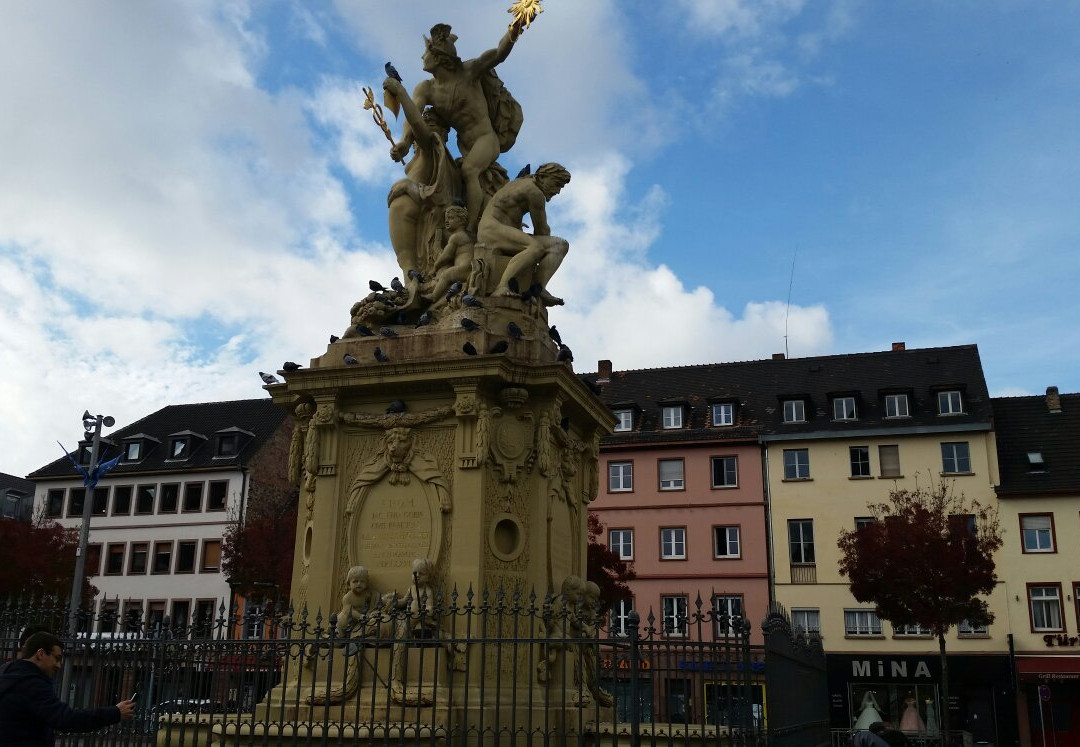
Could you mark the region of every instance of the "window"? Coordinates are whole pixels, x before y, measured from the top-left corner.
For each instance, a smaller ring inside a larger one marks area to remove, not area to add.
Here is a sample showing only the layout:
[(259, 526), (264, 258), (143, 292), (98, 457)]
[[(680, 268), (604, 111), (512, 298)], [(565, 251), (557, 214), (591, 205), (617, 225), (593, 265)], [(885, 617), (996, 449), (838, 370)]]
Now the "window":
[(46, 503), (46, 517), (51, 518), (58, 518), (62, 516), (63, 510), (65, 491), (62, 489), (50, 489), (47, 494)]
[(794, 608), (790, 610), (793, 629), (796, 631), (804, 634), (809, 633), (816, 633), (820, 634), (820, 611), (816, 608)]
[(845, 636), (879, 636), (883, 634), (880, 620), (873, 610), (844, 610)]
[(898, 445), (883, 445), (878, 447), (880, 472), (881, 477), (901, 477), (902, 475), (900, 468), (899, 451)]
[(1028, 587), (1028, 593), (1032, 627), (1033, 632), (1056, 631), (1064, 631), (1063, 626), (1061, 604), (1061, 592), (1059, 583), (1052, 585), (1034, 585)]
[(69, 491), (67, 517), (81, 517), (83, 513), (86, 493), (85, 488), (71, 488)]
[(140, 575), (147, 573), (147, 565), (149, 549), (148, 543), (144, 542), (140, 542), (131, 544), (131, 554), (129, 559), (128, 572), (129, 575)]
[(632, 610), (632, 599), (618, 599), (615, 603), (611, 611), (610, 635), (618, 637), (624, 637), (629, 635), (630, 631), (630, 622), (629, 617)]
[(163, 484), (161, 487), (161, 496), (159, 506), (159, 513), (176, 513), (178, 508), (179, 498), (179, 484)]
[(687, 631), (687, 621), (688, 597), (683, 595), (661, 596), (662, 608), (662, 634), (668, 636), (685, 636)]
[(810, 475), (809, 466), (809, 457), (807, 449), (785, 449), (783, 453), (784, 475), (785, 480), (809, 479)]
[(182, 438), (174, 438), (170, 440), (169, 455), (168, 459), (173, 460), (182, 460), (187, 459), (190, 454), (190, 439), (186, 437)]
[(1042, 452), (1036, 452), (1027, 452), (1028, 470), (1031, 473), (1041, 473), (1046, 471), (1044, 458)]
[(181, 633), (186, 630), (190, 620), (190, 612), (191, 608), (189, 600), (174, 600), (172, 604), (171, 618), (170, 622), (173, 629)]
[(614, 432), (627, 432), (632, 430), (633, 424), (633, 411), (629, 409), (614, 410), (616, 421)]
[(633, 529), (613, 529), (609, 531), (609, 549), (617, 555), (622, 560), (633, 560)]
[(892, 418), (909, 417), (910, 415), (908, 394), (889, 394), (885, 396), (885, 418)]
[(123, 515), (125, 516), (131, 513), (132, 486), (118, 486), (113, 488), (112, 513), (113, 516)]
[(833, 420), (856, 420), (856, 414), (855, 397), (846, 396), (844, 397), (836, 397), (833, 401)]
[(734, 424), (734, 403), (718, 403), (712, 405), (711, 411), (712, 424), (715, 426), (730, 426)]
[(717, 526), (713, 528), (714, 542), (714, 558), (736, 558), (740, 557), (740, 528), (737, 526)]
[(988, 625), (974, 625), (967, 620), (963, 620), (958, 626), (958, 635), (963, 636), (984, 636), (988, 635)]
[(239, 434), (233, 433), (219, 435), (217, 439), (217, 448), (215, 456), (224, 458), (234, 456), (238, 453), (239, 439)]
[(220, 566), (221, 544), (221, 540), (205, 540), (203, 546), (202, 559), (200, 566), (200, 572), (217, 572)]
[(178, 542), (177, 552), (176, 573), (194, 573), (195, 567), (198, 541), (182, 541)]
[(149, 485), (141, 485), (137, 487), (135, 513), (138, 514), (152, 514), (154, 510), (154, 506), (156, 493), (156, 485), (151, 484)]
[(662, 409), (662, 429), (674, 429), (683, 427), (683, 407), (680, 405), (676, 406), (664, 406)]
[(893, 624), (893, 635), (901, 637), (929, 637), (931, 634), (931, 630), (919, 624), (915, 624), (903, 625)]
[(684, 475), (684, 463), (682, 459), (672, 459), (670, 460), (659, 460), (658, 464), (659, 472), (659, 484), (660, 490), (681, 490), (685, 488)]
[(245, 638), (254, 639), (262, 638), (265, 624), (266, 613), (264, 605), (253, 603), (245, 599), (245, 607), (243, 615), (244, 623), (244, 629), (243, 634)]
[(806, 422), (805, 411), (805, 404), (803, 400), (786, 400), (783, 404), (783, 420), (785, 423)]
[(941, 446), (943, 469), (944, 473), (962, 474), (971, 473), (971, 467), (968, 442), (953, 442), (951, 443), (942, 443)]
[(789, 543), (791, 563), (796, 564), (811, 564), (815, 563), (814, 539), (813, 534), (813, 519), (798, 520), (788, 520)]
[(103, 600), (100, 608), (99, 627), (99, 631), (103, 633), (111, 633), (115, 631), (116, 622), (119, 615), (119, 606), (117, 600)]
[(154, 545), (154, 551), (152, 573), (157, 574), (166, 574), (171, 572), (173, 544), (170, 540), (169, 542), (156, 542)]
[(154, 637), (159, 637), (165, 616), (165, 609), (166, 603), (163, 601), (152, 601), (148, 603), (147, 618), (148, 631), (153, 633)]
[(126, 547), (124, 544), (108, 544), (107, 549), (105, 575), (119, 575), (123, 572)]
[(633, 462), (609, 462), (609, 492), (625, 492), (632, 491), (633, 487)]
[(712, 472), (712, 488), (722, 488), (737, 487), (738, 483), (737, 472), (737, 457), (733, 456), (725, 456), (711, 458)]
[(1055, 552), (1052, 514), (1026, 515), (1021, 514), (1020, 518), (1022, 533), (1024, 553), (1051, 553)]
[(192, 622), (193, 636), (203, 638), (208, 638), (216, 627), (215, 614), (215, 600), (198, 600), (196, 603), (194, 618)]
[(92, 515), (101, 516), (105, 516), (107, 512), (109, 492), (109, 488), (99, 488), (94, 489), (92, 500), (92, 504), (91, 511)]
[(183, 512), (198, 512), (202, 510), (202, 499), (203, 483), (197, 482), (184, 484)]
[(87, 551), (85, 565), (86, 573), (91, 576), (96, 576), (100, 574), (101, 570), (101, 551), (102, 549), (100, 544), (88, 544), (86, 550)]
[(938, 410), (938, 415), (947, 415), (962, 414), (962, 409), (961, 392), (957, 390), (950, 390), (937, 392)]
[(208, 499), (206, 511), (214, 511), (225, 510), (228, 487), (228, 481), (209, 482), (209, 488)]
[(127, 633), (137, 633), (141, 631), (143, 610), (143, 604), (141, 600), (127, 600), (124, 606), (124, 617), (123, 630)]
[(949, 517), (950, 524), (954, 531), (962, 531), (972, 537), (977, 537), (977, 527), (976, 516), (973, 514), (951, 514)]
[(681, 528), (665, 528), (661, 529), (661, 559), (686, 559), (686, 529)]
[(128, 462), (138, 461), (142, 456), (142, 441), (134, 441), (124, 444), (124, 450), (123, 461)]
[(715, 595), (713, 599), (713, 612), (716, 625), (716, 636), (721, 637), (731, 636), (736, 634), (743, 617), (743, 597), (731, 595)]
[(849, 452), (851, 477), (871, 477), (870, 468), (869, 447), (865, 446), (854, 446), (849, 448)]
[(854, 522), (855, 530), (857, 531), (865, 527), (874, 523), (875, 519), (872, 517), (855, 517)]

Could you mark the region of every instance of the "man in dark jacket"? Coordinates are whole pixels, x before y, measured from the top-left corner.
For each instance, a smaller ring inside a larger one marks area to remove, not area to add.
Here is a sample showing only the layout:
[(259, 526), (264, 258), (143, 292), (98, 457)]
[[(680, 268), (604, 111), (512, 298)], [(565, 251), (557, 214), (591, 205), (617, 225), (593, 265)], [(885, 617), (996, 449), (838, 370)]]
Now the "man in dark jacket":
[(114, 724), (132, 717), (135, 703), (127, 699), (114, 706), (85, 710), (73, 709), (59, 700), (54, 691), (51, 680), (60, 669), (63, 655), (63, 645), (59, 638), (48, 632), (39, 632), (30, 636), (20, 652), (21, 658), (11, 663), (0, 676), (0, 747), (53, 747), (53, 730), (64, 732), (86, 732)]

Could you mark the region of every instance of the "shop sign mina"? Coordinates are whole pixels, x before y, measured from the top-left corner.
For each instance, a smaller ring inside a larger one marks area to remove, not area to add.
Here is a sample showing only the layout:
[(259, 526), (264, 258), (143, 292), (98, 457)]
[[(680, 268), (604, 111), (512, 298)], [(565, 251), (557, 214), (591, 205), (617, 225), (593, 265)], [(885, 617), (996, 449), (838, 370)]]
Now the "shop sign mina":
[(932, 679), (931, 671), (926, 661), (922, 659), (851, 659), (851, 679), (865, 678), (879, 680), (890, 679), (906, 680), (911, 679)]

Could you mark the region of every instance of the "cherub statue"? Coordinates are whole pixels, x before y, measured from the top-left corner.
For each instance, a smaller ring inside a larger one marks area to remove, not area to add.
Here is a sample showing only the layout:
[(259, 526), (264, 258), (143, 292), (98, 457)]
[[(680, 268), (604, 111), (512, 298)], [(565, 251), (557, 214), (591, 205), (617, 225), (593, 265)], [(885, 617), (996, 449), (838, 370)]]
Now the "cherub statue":
[(345, 636), (358, 623), (364, 623), (361, 629), (361, 634), (368, 634), (375, 631), (371, 627), (371, 623), (376, 622), (372, 614), (377, 609), (379, 602), (378, 595), (371, 590), (369, 574), (365, 566), (355, 566), (349, 569), (346, 579), (348, 589), (342, 597), (342, 607), (337, 616), (336, 629), (338, 636)]
[(465, 208), (458, 206), (451, 206), (445, 209), (445, 227), (449, 235), (445, 246), (435, 262), (436, 282), (430, 294), (424, 296), (425, 300), (434, 301), (432, 308), (436, 308), (448, 302), (444, 295), (453, 282), (466, 283), (470, 276), (475, 244), (474, 238), (466, 229), (468, 214)]

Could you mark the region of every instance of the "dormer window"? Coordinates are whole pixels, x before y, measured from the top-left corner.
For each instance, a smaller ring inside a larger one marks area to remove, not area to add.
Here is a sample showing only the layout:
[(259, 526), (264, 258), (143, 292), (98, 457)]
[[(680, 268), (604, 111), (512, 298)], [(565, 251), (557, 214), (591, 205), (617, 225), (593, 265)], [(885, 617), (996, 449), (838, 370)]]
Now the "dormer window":
[(1045, 462), (1042, 453), (1037, 451), (1030, 452), (1027, 452), (1028, 470), (1030, 472), (1037, 473), (1046, 472)]
[(238, 453), (239, 436), (234, 432), (229, 434), (223, 434), (219, 435), (217, 443), (217, 450), (215, 456), (222, 457), (229, 457), (234, 456)]
[(884, 399), (885, 407), (885, 418), (901, 418), (910, 416), (909, 398), (906, 393), (900, 393), (896, 394), (887, 394)]
[(833, 419), (837, 421), (852, 420), (856, 420), (856, 408), (855, 397), (851, 396), (842, 396), (833, 398)]
[(680, 405), (664, 406), (662, 409), (662, 429), (675, 429), (683, 427), (683, 407)]
[(806, 422), (805, 408), (805, 404), (804, 400), (798, 399), (786, 400), (783, 403), (783, 421), (786, 423), (791, 423)]
[(712, 425), (717, 426), (730, 426), (734, 425), (734, 403), (729, 402), (723, 403), (716, 403), (711, 406)]
[(123, 461), (128, 462), (132, 462), (139, 461), (143, 455), (143, 441), (132, 441), (124, 444), (124, 450)]
[(633, 426), (633, 411), (630, 409), (618, 409), (613, 412), (616, 418), (616, 423), (614, 429), (615, 432), (628, 432), (632, 430)]
[(190, 453), (190, 439), (185, 436), (180, 438), (174, 438), (170, 440), (169, 455), (168, 459), (186, 459)]
[(946, 390), (937, 393), (938, 407), (938, 415), (954, 415), (963, 414), (961, 392), (958, 390)]

